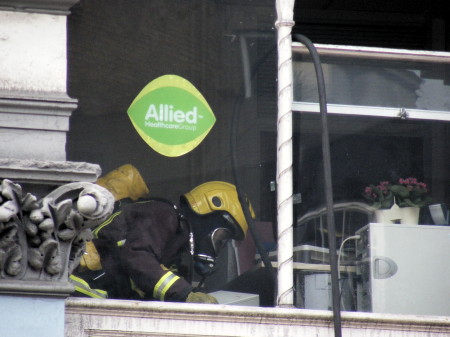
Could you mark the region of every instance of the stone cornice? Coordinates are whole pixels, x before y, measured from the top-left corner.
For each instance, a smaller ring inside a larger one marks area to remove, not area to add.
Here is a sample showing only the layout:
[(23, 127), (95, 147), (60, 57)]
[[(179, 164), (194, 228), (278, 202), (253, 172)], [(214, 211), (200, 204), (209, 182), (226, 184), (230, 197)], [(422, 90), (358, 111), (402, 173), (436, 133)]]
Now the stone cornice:
[(27, 12), (43, 13), (64, 15), (68, 15), (70, 12), (70, 8), (80, 0), (0, 0), (0, 10), (22, 11)]
[(0, 113), (24, 113), (45, 114), (70, 116), (73, 111), (77, 108), (77, 100), (67, 97), (41, 97), (37, 98), (29, 97), (2, 97), (0, 93)]
[(5, 295), (16, 295), (56, 297), (60, 297), (65, 298), (69, 296), (74, 290), (73, 284), (67, 282), (35, 281), (29, 281), (15, 280), (11, 281), (5, 280), (0, 280), (0, 294)]
[(66, 161), (62, 162), (52, 161), (24, 160), (14, 159), (0, 159), (0, 177), (11, 179), (19, 183), (38, 183), (52, 185), (59, 185), (71, 182), (78, 181), (95, 182), (101, 174), (101, 168), (97, 164), (93, 164), (82, 162), (70, 162)]

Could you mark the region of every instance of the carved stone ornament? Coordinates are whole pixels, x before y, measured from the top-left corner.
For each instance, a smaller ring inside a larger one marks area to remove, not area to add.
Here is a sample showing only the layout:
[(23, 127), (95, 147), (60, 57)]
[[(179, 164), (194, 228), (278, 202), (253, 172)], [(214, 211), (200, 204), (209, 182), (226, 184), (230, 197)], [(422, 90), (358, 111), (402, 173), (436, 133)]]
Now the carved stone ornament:
[(3, 179), (0, 186), (0, 284), (2, 280), (41, 281), (67, 281), (70, 274), (78, 265), (85, 248), (86, 241), (92, 238), (91, 229), (106, 220), (112, 212), (114, 203), (114, 198), (108, 190), (96, 184), (80, 182), (67, 184), (58, 188), (40, 200), (30, 193), (23, 193), (21, 186), (7, 179)]

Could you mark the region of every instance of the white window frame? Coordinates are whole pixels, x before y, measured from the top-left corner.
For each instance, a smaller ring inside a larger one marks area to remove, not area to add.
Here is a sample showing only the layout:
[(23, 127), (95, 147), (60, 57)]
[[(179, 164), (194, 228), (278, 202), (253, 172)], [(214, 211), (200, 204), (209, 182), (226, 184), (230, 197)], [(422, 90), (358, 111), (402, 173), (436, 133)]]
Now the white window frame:
[[(445, 52), (420, 51), (401, 49), (395, 49), (351, 46), (314, 44), (320, 56), (332, 56), (355, 57), (367, 59), (381, 60), (404, 61), (422, 62), (444, 64), (450, 64), (450, 53)], [(409, 108), (398, 108), (388, 107), (333, 104), (327, 103), (327, 112), (330, 114), (353, 115), (360, 116), (385, 117), (409, 119), (432, 120), (450, 121), (450, 111), (429, 110), (425, 110)], [(305, 112), (320, 113), (319, 103), (294, 101), (292, 104), (292, 110), (296, 112)], [(292, 47), (293, 53), (308, 53), (307, 49), (302, 43), (293, 42)]]

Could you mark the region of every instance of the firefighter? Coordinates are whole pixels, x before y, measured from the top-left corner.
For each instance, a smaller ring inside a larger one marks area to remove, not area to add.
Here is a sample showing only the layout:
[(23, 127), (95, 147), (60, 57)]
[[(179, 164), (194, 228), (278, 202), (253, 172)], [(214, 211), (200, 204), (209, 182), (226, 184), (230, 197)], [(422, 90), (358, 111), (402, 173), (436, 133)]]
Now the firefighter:
[[(179, 206), (162, 199), (150, 199), (133, 202), (125, 205), (94, 231), (94, 238), (85, 257), (96, 256), (100, 258), (100, 263), (83, 262), (84, 269), (91, 273), (90, 281), (94, 281), (94, 287), (108, 292), (108, 298), (153, 300), (183, 302), (217, 303), (216, 299), (207, 294), (194, 291), (191, 284), (192, 268), (203, 278), (211, 274), (216, 266), (216, 259), (220, 250), (230, 239), (241, 240), (245, 237), (247, 230), (247, 223), (234, 185), (220, 181), (210, 181), (181, 196)], [(92, 294), (84, 293), (89, 296), (98, 297), (98, 290), (92, 290)], [(251, 206), (248, 202), (249, 212), (254, 216)], [(71, 280), (78, 281), (76, 273)], [(86, 281), (80, 278), (80, 282)]]

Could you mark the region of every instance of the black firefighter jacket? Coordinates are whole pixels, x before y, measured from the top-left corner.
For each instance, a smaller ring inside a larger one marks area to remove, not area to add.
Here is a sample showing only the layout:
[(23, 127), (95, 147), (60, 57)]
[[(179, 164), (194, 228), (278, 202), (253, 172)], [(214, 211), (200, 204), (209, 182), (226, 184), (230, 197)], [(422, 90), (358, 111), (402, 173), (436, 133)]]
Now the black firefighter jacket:
[(191, 284), (183, 277), (189, 268), (183, 270), (181, 258), (189, 253), (189, 227), (179, 219), (179, 215), (174, 205), (168, 202), (160, 200), (149, 200), (125, 205), (122, 210), (114, 214), (94, 232), (93, 242), (100, 254), (102, 267), (105, 272), (106, 288), (109, 298), (115, 298), (128, 299), (137, 298), (136, 293), (140, 295), (140, 299), (168, 301), (185, 301), (187, 296), (192, 290)]

